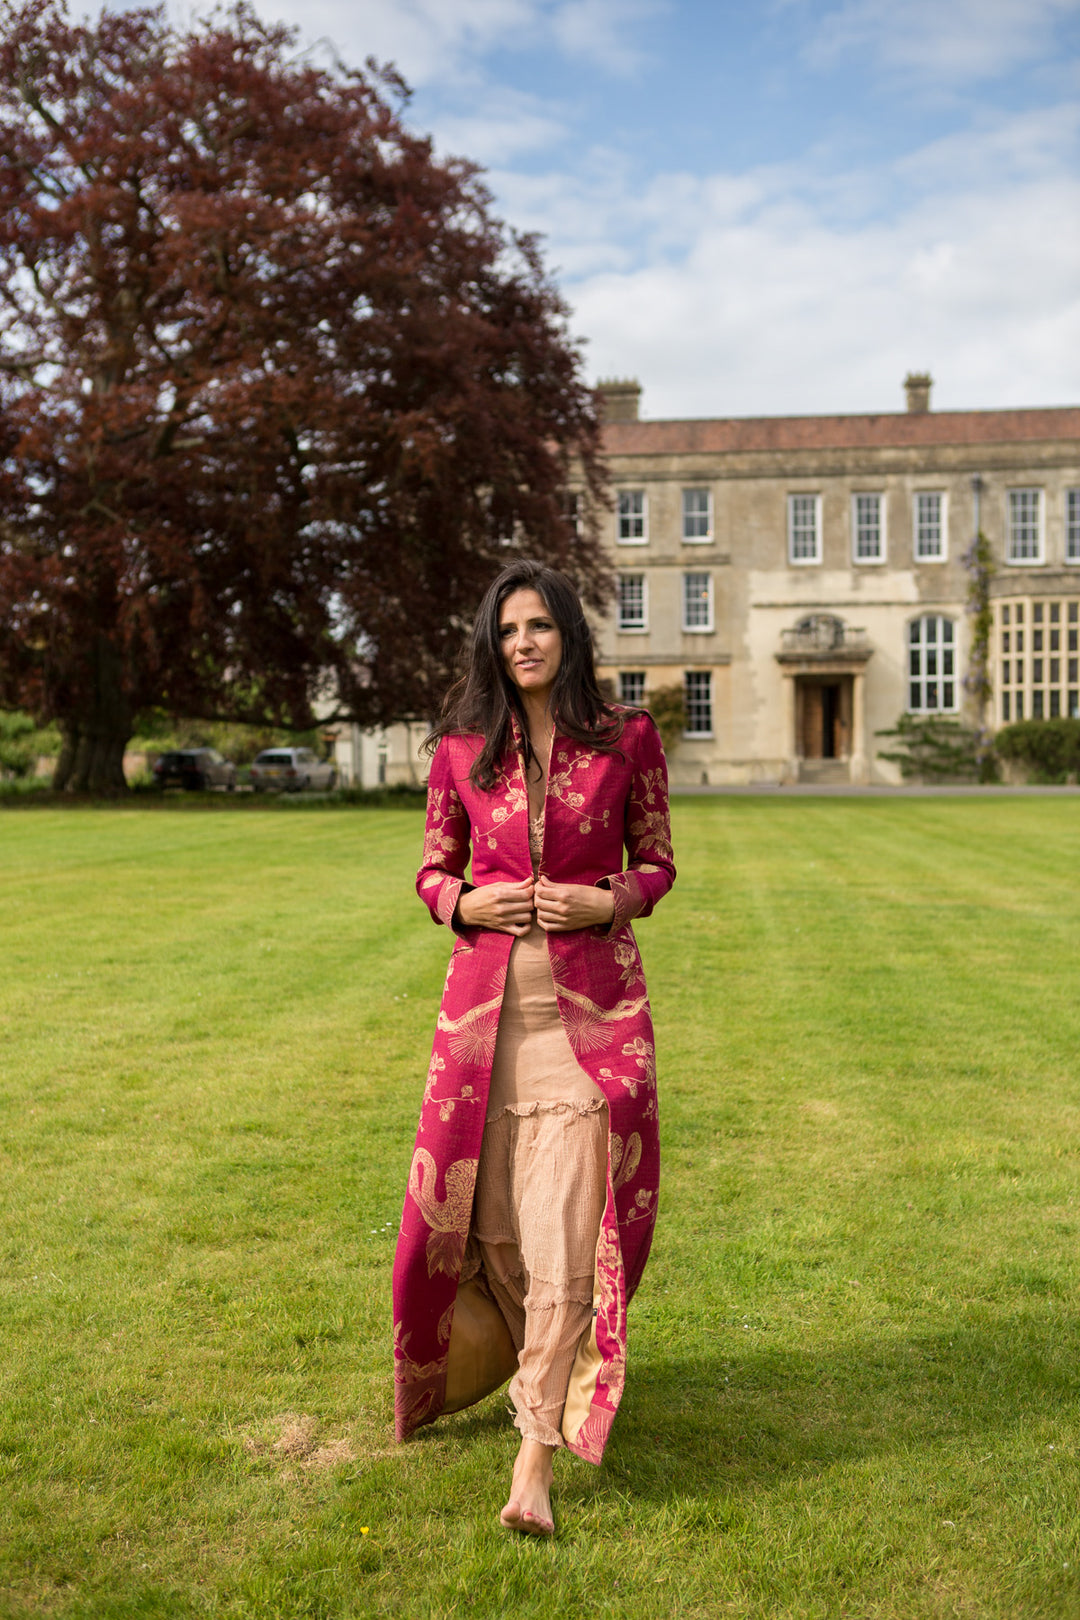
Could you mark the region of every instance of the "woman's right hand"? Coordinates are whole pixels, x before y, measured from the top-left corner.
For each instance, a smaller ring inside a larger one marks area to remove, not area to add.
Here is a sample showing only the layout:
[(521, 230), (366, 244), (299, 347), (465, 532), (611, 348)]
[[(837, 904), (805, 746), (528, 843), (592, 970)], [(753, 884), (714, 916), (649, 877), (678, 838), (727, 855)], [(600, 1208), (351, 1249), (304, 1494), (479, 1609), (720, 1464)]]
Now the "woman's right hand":
[(519, 936), (526, 934), (532, 926), (534, 883), (531, 878), (515, 883), (498, 883), (483, 885), (460, 894), (454, 918), (464, 925), (508, 933)]

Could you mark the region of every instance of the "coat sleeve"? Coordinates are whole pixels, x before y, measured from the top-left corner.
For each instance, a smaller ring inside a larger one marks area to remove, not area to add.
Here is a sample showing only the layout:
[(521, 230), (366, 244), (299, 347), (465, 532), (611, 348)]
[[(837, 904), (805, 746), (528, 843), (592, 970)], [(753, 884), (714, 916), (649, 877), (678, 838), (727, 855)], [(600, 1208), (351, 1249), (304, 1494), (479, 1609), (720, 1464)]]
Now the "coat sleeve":
[(460, 893), (474, 886), (463, 881), (471, 853), (469, 819), (455, 784), (451, 765), (448, 738), (440, 740), (433, 759), (428, 784), (427, 812), (423, 858), (416, 880), (417, 892), (430, 911), (433, 921), (451, 926)]
[(614, 915), (606, 933), (613, 933), (636, 917), (649, 915), (658, 901), (670, 890), (676, 875), (671, 846), (667, 770), (661, 740), (654, 722), (645, 714), (636, 721), (633, 740), (627, 739), (628, 752), (632, 749), (633, 774), (624, 812), (624, 839), (628, 857), (627, 870), (601, 880), (614, 894)]

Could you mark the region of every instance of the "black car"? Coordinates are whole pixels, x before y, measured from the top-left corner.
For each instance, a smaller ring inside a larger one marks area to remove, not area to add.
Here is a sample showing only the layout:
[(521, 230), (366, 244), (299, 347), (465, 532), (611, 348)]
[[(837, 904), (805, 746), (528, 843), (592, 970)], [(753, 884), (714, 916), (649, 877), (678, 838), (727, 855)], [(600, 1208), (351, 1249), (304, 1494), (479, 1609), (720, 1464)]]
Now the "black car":
[(175, 785), (191, 791), (218, 787), (233, 791), (236, 784), (236, 766), (211, 748), (168, 751), (161, 755), (153, 766), (155, 785), (162, 789)]

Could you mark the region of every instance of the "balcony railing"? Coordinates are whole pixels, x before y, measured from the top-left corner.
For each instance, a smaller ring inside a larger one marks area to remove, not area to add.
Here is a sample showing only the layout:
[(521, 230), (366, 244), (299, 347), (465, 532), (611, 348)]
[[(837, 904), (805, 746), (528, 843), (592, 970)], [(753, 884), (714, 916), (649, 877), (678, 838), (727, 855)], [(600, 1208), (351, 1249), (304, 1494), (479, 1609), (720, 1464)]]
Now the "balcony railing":
[(849, 627), (839, 617), (829, 614), (815, 614), (800, 620), (794, 627), (782, 630), (781, 635), (783, 653), (800, 655), (827, 654), (868, 654), (871, 649), (866, 629)]

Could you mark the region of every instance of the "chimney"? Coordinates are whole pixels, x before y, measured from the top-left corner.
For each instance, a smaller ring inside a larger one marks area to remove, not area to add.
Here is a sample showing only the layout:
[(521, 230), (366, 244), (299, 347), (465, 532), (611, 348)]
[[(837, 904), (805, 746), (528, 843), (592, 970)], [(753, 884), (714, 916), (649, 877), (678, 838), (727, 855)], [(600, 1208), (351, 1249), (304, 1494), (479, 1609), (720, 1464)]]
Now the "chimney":
[(624, 422), (638, 420), (640, 398), (642, 390), (641, 385), (636, 379), (600, 379), (595, 390), (601, 397), (601, 412), (604, 420), (610, 422)]
[(930, 412), (930, 394), (933, 380), (930, 374), (909, 372), (904, 380), (907, 412), (919, 414)]

